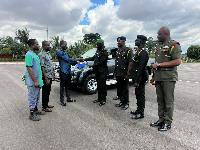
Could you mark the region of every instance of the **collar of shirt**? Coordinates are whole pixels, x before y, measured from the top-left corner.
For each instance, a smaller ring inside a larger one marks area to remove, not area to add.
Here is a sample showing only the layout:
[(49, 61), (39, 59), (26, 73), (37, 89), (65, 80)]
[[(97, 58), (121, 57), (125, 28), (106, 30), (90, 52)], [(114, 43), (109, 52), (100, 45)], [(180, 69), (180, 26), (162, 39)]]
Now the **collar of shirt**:
[(49, 53), (49, 51), (43, 50), (41, 51), (44, 53), (50, 54)]

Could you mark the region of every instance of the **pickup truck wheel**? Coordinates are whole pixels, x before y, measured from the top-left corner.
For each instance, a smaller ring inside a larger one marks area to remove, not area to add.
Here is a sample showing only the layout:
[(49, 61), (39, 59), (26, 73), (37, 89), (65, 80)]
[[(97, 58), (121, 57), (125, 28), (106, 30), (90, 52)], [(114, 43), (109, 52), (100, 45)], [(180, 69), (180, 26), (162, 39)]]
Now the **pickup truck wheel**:
[(86, 94), (93, 94), (97, 92), (97, 82), (94, 74), (90, 74), (92, 75), (88, 75), (86, 78), (86, 79), (83, 84), (82, 89)]

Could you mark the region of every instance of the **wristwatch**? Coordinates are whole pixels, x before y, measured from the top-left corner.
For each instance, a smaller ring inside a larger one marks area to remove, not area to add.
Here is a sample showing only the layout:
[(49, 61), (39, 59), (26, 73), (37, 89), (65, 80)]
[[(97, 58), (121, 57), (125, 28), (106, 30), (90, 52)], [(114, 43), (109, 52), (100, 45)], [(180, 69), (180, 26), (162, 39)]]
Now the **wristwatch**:
[(160, 67), (160, 63), (157, 63), (157, 68)]

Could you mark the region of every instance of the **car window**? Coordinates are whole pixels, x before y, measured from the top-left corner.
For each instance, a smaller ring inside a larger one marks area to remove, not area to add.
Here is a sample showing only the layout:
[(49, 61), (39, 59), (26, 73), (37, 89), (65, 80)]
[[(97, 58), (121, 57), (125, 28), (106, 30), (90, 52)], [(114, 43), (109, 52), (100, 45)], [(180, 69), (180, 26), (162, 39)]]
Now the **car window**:
[(95, 55), (96, 49), (97, 48), (92, 48), (94, 49), (89, 50), (82, 55), (81, 56), (81, 57), (86, 58), (93, 57)]

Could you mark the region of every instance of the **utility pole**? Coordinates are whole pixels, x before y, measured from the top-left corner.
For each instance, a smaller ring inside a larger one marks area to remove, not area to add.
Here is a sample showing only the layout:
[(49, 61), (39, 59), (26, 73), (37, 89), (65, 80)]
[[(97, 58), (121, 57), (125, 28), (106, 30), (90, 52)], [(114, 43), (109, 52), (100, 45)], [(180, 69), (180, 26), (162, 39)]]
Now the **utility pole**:
[(47, 42), (48, 40), (48, 25), (47, 28), (46, 32), (47, 30)]

